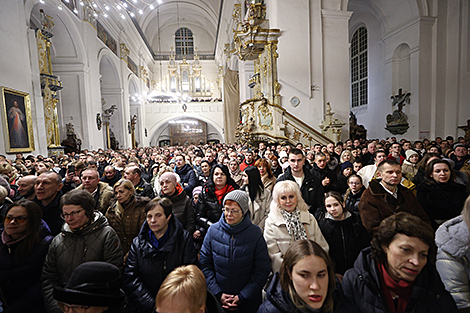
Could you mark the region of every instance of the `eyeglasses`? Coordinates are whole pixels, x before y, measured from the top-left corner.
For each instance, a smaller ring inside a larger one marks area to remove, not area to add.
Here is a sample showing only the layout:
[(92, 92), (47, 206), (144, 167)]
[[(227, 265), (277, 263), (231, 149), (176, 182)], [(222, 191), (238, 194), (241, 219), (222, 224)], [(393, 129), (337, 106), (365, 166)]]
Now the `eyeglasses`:
[(61, 218), (65, 220), (69, 217), (74, 217), (82, 211), (85, 209), (80, 209), (82, 210), (74, 211), (73, 211), (69, 213), (62, 213), (60, 216)]
[(231, 214), (235, 215), (241, 212), (240, 211), (239, 209), (231, 210), (224, 208), (225, 213), (227, 214)]
[(58, 301), (58, 305), (60, 309), (64, 312), (69, 312), (70, 309), (72, 309), (72, 312), (77, 313), (85, 312), (91, 306), (76, 305), (72, 305)]
[(5, 223), (11, 223), (13, 220), (20, 224), (25, 222), (28, 217), (23, 215), (18, 216), (14, 217), (16, 216), (7, 215), (4, 220)]

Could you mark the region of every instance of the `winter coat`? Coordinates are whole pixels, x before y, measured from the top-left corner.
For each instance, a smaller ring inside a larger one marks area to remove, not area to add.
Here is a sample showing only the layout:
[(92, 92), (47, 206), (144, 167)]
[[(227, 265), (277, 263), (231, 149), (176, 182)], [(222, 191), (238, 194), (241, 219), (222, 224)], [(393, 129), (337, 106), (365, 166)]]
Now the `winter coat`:
[(348, 193), (345, 200), (345, 209), (352, 213), (353, 214), (362, 222), (359, 211), (358, 206), (360, 202), (362, 195), (366, 188), (363, 186), (359, 191), (358, 193), (354, 194), (351, 192)]
[(115, 183), (119, 181), (122, 177), (122, 175), (120, 171), (116, 169), (116, 173), (114, 178), (110, 179), (107, 178), (109, 177), (104, 176), (100, 179), (101, 181), (106, 183), (112, 188), (113, 188)]
[(277, 166), (277, 167), (274, 168), (274, 167), (271, 168), (272, 172), (273, 173), (274, 177), (278, 178), (282, 173), (282, 169), (281, 166)]
[[(270, 211), (265, 223), (264, 236), (268, 247), (268, 251), (272, 262), (272, 269), (273, 273), (279, 271), (284, 256), (289, 247), (291, 246), (294, 240), (288, 232), (285, 220), (280, 210), (283, 209), (276, 209)], [(314, 216), (307, 211), (300, 211), (300, 219), (306, 230), (308, 238), (318, 243), (324, 250), (328, 252), (329, 247), (320, 229)]]
[(355, 261), (361, 250), (369, 246), (370, 246), (370, 238), (367, 230), (363, 227), (361, 222), (357, 220), (357, 217), (348, 212), (347, 213), (346, 218), (341, 221), (334, 220), (332, 216), (328, 213), (318, 223), (322, 233), (330, 248), (329, 253), (335, 264), (335, 272), (344, 275), (346, 270), (353, 267)]
[(461, 215), (446, 222), (440, 226), (436, 233), (436, 244), (438, 248), (436, 267), (445, 286), (447, 291), (449, 291), (454, 299), (459, 309), (470, 309), (470, 247), (469, 243), (470, 239), (469, 229)]
[(180, 169), (176, 167), (175, 172), (180, 176), (181, 184), (183, 187), (187, 195), (191, 195), (194, 188), (195, 187), (196, 187), (198, 183), (198, 179), (196, 178), (196, 174), (192, 167), (188, 164), (186, 164)]
[(57, 304), (52, 295), (54, 286), (66, 283), (77, 266), (83, 263), (93, 261), (101, 261), (110, 263), (122, 269), (123, 267), (123, 260), (122, 249), (117, 235), (113, 228), (109, 225), (107, 219), (99, 211), (95, 211), (93, 221), (83, 229), (78, 231), (72, 231), (68, 225), (64, 223), (61, 234), (57, 235), (52, 241), (44, 264), (43, 273), (43, 289), (46, 312), (61, 312)]
[(419, 167), (416, 174), (415, 175), (412, 181), (416, 186), (418, 186), (423, 183), (425, 182), (425, 169), (420, 167)]
[(334, 171), (329, 169), (327, 165), (324, 169), (319, 168), (315, 162), (312, 167), (311, 171), (314, 176), (316, 181), (322, 182), (327, 176), (330, 180), (330, 184), (326, 186), (322, 186), (325, 193), (329, 191), (336, 191), (340, 192), (338, 187), (337, 176)]
[(110, 225), (116, 232), (119, 238), (123, 251), (123, 255), (126, 256), (129, 250), (133, 240), (138, 234), (146, 218), (146, 214), (144, 210), (145, 206), (151, 200), (146, 197), (132, 196), (128, 203), (122, 205), (117, 201), (110, 207), (106, 213), (106, 217)]
[(418, 167), (416, 163), (412, 163), (406, 160), (405, 159), (402, 165), (402, 176), (411, 181), (413, 180), (418, 171)]
[(431, 220), (435, 229), (446, 220), (456, 217), (461, 213), (464, 203), (468, 195), (464, 186), (456, 183), (442, 183), (430, 184), (425, 182), (417, 187), (417, 198), (420, 204)]
[(272, 191), (276, 182), (276, 178), (274, 176), (271, 178), (268, 177), (268, 175), (266, 175), (262, 177), (262, 181), (264, 188), (268, 190), (272, 193)]
[[(188, 231), (191, 234), (193, 234), (195, 230), (195, 215), (193, 207), (193, 204), (191, 200), (187, 195), (186, 191), (181, 187), (178, 183), (175, 192), (175, 194), (169, 197), (173, 205), (172, 212), (182, 225), (184, 229)], [(161, 194), (161, 197), (168, 197), (166, 196)]]
[[(206, 230), (213, 224), (217, 222), (220, 218), (222, 214), (223, 202), (223, 197), (220, 202), (215, 195), (215, 187), (204, 185), (202, 191), (199, 195), (198, 200), (196, 206), (196, 225)], [(239, 189), (238, 185), (231, 186), (235, 189)]]
[(257, 225), (261, 228), (262, 232), (264, 231), (265, 221), (269, 213), (270, 209), (270, 205), (272, 201), (272, 195), (270, 191), (265, 189), (258, 194), (253, 202), (249, 196), (249, 193), (247, 192), (249, 204), (250, 218), (253, 224)]
[[(113, 188), (111, 188), (108, 184), (103, 182), (99, 182), (98, 185), (97, 190), (94, 196), (95, 202), (95, 210), (97, 210), (104, 214), (106, 214), (107, 209), (112, 205), (114, 198), (114, 193)], [(82, 190), (84, 189), (83, 185), (79, 185), (76, 189), (80, 189)]]
[(135, 191), (137, 196), (138, 195), (143, 197), (147, 197), (151, 199), (155, 198), (155, 194), (152, 186), (143, 179), (141, 178), (140, 182), (135, 186)]
[(145, 221), (137, 237), (133, 240), (124, 271), (124, 283), (123, 288), (128, 297), (129, 303), (129, 310), (126, 312), (154, 312), (155, 306), (155, 299), (160, 286), (168, 274), (175, 268), (180, 266), (193, 264), (198, 265), (197, 254), (191, 239), (191, 235), (184, 230), (180, 222), (172, 215), (169, 221), (169, 236), (167, 240), (161, 248), (157, 250), (150, 241), (149, 236), (150, 229), (147, 221)]
[(43, 264), (48, 251), (49, 245), (53, 238), (50, 234), (50, 232), (45, 223), (43, 223), (39, 232), (40, 238), (40, 242), (35, 243), (31, 253), (24, 259), (16, 254), (18, 248), (22, 241), (8, 245), (0, 241), (0, 288), (3, 293), (2, 302), (5, 300), (3, 304), (3, 312), (7, 313), (12, 312), (33, 313), (45, 312), (41, 286), (41, 277)]
[[(304, 175), (304, 179), (301, 187), (300, 188), (302, 196), (304, 200), (310, 207), (309, 211), (315, 215), (318, 210), (322, 210), (323, 206), (323, 202), (324, 190), (321, 181), (316, 180), (314, 176), (308, 169), (304, 164), (303, 171)], [(290, 166), (286, 168), (284, 173), (278, 177), (277, 182), (288, 180), (296, 182), (292, 174)]]
[[(362, 251), (355, 262), (354, 267), (346, 272), (342, 281), (342, 286), (344, 294), (348, 301), (351, 305), (341, 310), (336, 311), (339, 313), (361, 313), (365, 312), (384, 313), (390, 312), (385, 298), (382, 291), (377, 262), (371, 258), (371, 249), (367, 248)], [(446, 291), (432, 262), (428, 262), (416, 279), (412, 286), (411, 297), (405, 311), (407, 313), (458, 313), (457, 308), (450, 294)]]
[(431, 225), (430, 219), (420, 205), (413, 192), (400, 184), (397, 187), (398, 198), (396, 199), (388, 192), (384, 188), (380, 183), (380, 179), (375, 179), (370, 182), (369, 189), (368, 187), (364, 192), (358, 207), (363, 224), (370, 234), (377, 229), (382, 220), (390, 216), (399, 212), (407, 212), (420, 218)]
[(241, 171), (240, 170), (236, 170), (238, 171), (232, 172), (230, 173), (233, 180), (235, 181), (238, 186), (242, 187), (243, 185), (243, 176)]
[(219, 300), (223, 292), (224, 293), (238, 296), (240, 300), (239, 305), (239, 312), (256, 312), (262, 301), (261, 293), (262, 289), (266, 282), (270, 271), (270, 261), (265, 240), (259, 227), (251, 223), (249, 214), (245, 214), (244, 218), (239, 224), (232, 226), (227, 223), (223, 214), (218, 222), (210, 227), (204, 241), (201, 251), (200, 261), (202, 270), (206, 278), (207, 287)]
[(61, 231), (64, 221), (59, 215), (63, 212), (60, 208), (60, 200), (63, 192), (59, 191), (56, 196), (48, 205), (44, 206), (40, 200), (39, 201), (35, 195), (33, 201), (37, 203), (41, 207), (43, 214), (43, 219), (48, 226), (51, 232), (52, 236), (58, 235)]

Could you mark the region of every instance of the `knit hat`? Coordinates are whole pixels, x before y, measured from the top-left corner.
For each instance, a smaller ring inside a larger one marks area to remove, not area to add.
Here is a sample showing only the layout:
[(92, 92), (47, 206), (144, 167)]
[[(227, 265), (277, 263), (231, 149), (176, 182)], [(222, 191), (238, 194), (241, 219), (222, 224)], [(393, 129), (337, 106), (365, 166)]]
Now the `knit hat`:
[(287, 152), (283, 151), (282, 150), (279, 154), (279, 158), (288, 157)]
[(194, 195), (199, 194), (202, 192), (202, 186), (198, 186), (194, 188), (192, 192), (192, 196), (194, 197)]
[(120, 270), (114, 265), (104, 262), (86, 262), (76, 267), (68, 281), (64, 287), (54, 287), (53, 295), (55, 300), (66, 303), (75, 305), (94, 306), (103, 306), (108, 307), (118, 305), (125, 299), (125, 295), (121, 288), (122, 284)]
[(353, 164), (349, 161), (346, 161), (342, 163), (341, 166), (341, 173), (344, 169), (349, 168), (353, 168)]
[(159, 180), (160, 182), (165, 181), (171, 181), (176, 187), (177, 183), (177, 177), (175, 173), (170, 172), (166, 172), (161, 175)]
[(411, 149), (408, 149), (410, 150), (405, 151), (406, 160), (409, 161), (409, 159), (412, 155), (417, 154), (417, 155), (419, 154), (415, 151)]
[(228, 193), (227, 193), (224, 199), (223, 204), (224, 205), (227, 200), (235, 201), (240, 207), (244, 215), (248, 212), (249, 208), (248, 200), (248, 196), (245, 191), (239, 190), (234, 190)]
[(457, 147), (465, 147), (465, 145), (459, 142), (460, 143), (455, 143), (453, 146), (454, 151)]

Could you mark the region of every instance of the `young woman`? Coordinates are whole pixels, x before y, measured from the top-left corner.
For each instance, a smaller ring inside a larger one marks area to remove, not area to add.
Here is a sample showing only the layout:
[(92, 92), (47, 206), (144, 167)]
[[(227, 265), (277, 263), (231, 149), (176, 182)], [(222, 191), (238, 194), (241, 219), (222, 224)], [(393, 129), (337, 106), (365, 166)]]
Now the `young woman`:
[(404, 161), (402, 165), (402, 173), (403, 177), (411, 181), (412, 181), (418, 171), (418, 164), (420, 157), (419, 158), (419, 153), (411, 149), (405, 152), (406, 159)]
[(201, 169), (201, 171), (198, 176), (198, 185), (203, 186), (209, 179), (211, 170), (211, 166), (209, 162), (206, 160), (202, 160), (200, 165)]
[(269, 208), (272, 200), (272, 196), (270, 191), (263, 186), (262, 179), (259, 171), (257, 167), (253, 166), (248, 166), (243, 173), (243, 185), (242, 189), (248, 193), (249, 204), (250, 218), (253, 224), (258, 225), (263, 232), (264, 230), (265, 221), (269, 213)]
[(418, 162), (417, 167), (418, 167), (417, 172), (414, 177), (412, 181), (416, 186), (418, 186), (425, 181), (425, 171), (427, 164), (431, 161), (435, 159), (441, 159), (439, 155), (440, 154), (432, 153), (426, 153), (420, 161)]
[(273, 201), (271, 202), (270, 211), (265, 223), (264, 236), (268, 247), (268, 251), (272, 262), (272, 271), (275, 273), (280, 269), (283, 258), (289, 248), (296, 240), (303, 239), (310, 239), (315, 241), (324, 249), (328, 252), (328, 244), (323, 236), (315, 218), (308, 210), (308, 206), (303, 199), (299, 187), (297, 183), (291, 180), (278, 182), (275, 186), (273, 192)]
[(237, 185), (241, 186), (239, 187), (243, 186), (243, 176), (242, 171), (240, 171), (238, 160), (236, 158), (232, 158), (231, 160), (230, 158), (228, 169), (229, 167), (230, 175)]
[(277, 178), (281, 173), (282, 175), (282, 168), (280, 164), (279, 163), (278, 158), (274, 155), (270, 155), (269, 159), (271, 162), (271, 169), (275, 178), (277, 179)]
[(432, 161), (427, 165), (425, 175), (425, 182), (417, 187), (417, 198), (420, 204), (431, 219), (432, 224), (435, 229), (440, 225), (447, 220), (458, 216), (461, 212), (464, 202), (468, 195), (465, 186), (454, 182), (455, 175), (448, 161), (436, 159)]
[(352, 157), (351, 151), (349, 150), (345, 150), (341, 153), (340, 158), (340, 164), (341, 164), (347, 161), (351, 161)]
[(3, 312), (45, 312), (40, 280), (45, 257), (52, 238), (46, 224), (41, 222), (42, 214), (41, 208), (34, 202), (27, 200), (21, 200), (10, 205), (6, 210), (4, 221), (4, 229), (1, 235), (0, 250), (0, 289), (3, 293), (0, 298), (3, 308)]
[(346, 299), (351, 304), (337, 311), (338, 313), (363, 312), (391, 312), (402, 313), (406, 312), (423, 313), (457, 313), (457, 307), (451, 295), (446, 291), (433, 262), (436, 254), (434, 240), (434, 232), (431, 226), (417, 217), (408, 213), (400, 212), (383, 220), (374, 235), (371, 247), (363, 250), (358, 257), (353, 268), (347, 271), (342, 281), (342, 286)]
[(335, 290), (335, 283), (333, 265), (327, 253), (315, 241), (303, 239), (293, 243), (291, 247), (287, 250), (279, 272), (275, 274), (271, 282), (266, 291), (266, 295), (265, 300), (258, 310), (258, 313), (301, 313), (306, 312), (327, 313), (331, 313), (335, 311), (335, 304), (333, 299), (337, 299), (340, 297), (333, 297)]
[(353, 267), (355, 261), (361, 250), (370, 245), (370, 239), (367, 231), (357, 217), (345, 209), (344, 203), (340, 194), (334, 191), (326, 193), (324, 200), (324, 204), (327, 211), (325, 215), (319, 222), (319, 226), (330, 248), (329, 253), (335, 263), (335, 269), (336, 273), (343, 275), (346, 270)]
[(273, 174), (271, 170), (271, 166), (269, 162), (265, 159), (259, 159), (255, 162), (254, 166), (258, 168), (259, 172), (260, 173), (262, 182), (265, 188), (271, 192), (272, 192), (274, 186), (276, 182), (276, 179)]
[(361, 199), (361, 197), (366, 188), (364, 187), (361, 176), (356, 174), (351, 174), (353, 175), (349, 176), (347, 181), (348, 187), (344, 196), (345, 209), (355, 215), (360, 219), (360, 214), (358, 209), (358, 205)]

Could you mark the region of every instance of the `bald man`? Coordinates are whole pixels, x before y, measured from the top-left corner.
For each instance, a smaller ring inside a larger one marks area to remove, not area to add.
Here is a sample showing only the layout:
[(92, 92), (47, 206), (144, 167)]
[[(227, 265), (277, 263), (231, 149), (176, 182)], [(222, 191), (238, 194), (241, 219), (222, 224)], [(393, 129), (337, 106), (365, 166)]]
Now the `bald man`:
[(37, 176), (33, 175), (28, 175), (19, 179), (17, 184), (18, 186), (18, 191), (22, 199), (24, 199), (33, 200), (35, 196), (35, 191), (34, 187), (36, 182)]

